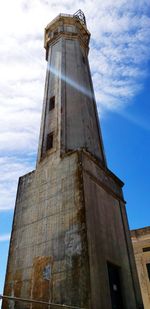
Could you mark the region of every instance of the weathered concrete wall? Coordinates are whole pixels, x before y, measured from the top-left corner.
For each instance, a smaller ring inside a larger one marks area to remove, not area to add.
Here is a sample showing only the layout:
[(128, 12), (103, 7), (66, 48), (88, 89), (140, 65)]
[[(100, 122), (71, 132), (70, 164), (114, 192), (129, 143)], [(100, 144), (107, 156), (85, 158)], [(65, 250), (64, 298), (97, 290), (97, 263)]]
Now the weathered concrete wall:
[[(48, 34), (50, 36), (57, 32), (52, 42), (48, 44), (47, 51), (47, 60), (48, 60), (44, 99), (38, 155), (38, 162), (47, 155), (46, 145), (47, 135), (52, 131), (54, 135), (54, 149), (60, 149), (62, 154), (82, 148), (87, 150), (101, 161), (103, 165), (106, 165), (102, 139), (97, 112), (93, 88), (89, 66), (86, 48), (81, 42), (80, 38), (84, 37), (87, 30), (85, 31), (84, 26), (79, 28), (76, 20), (72, 19), (72, 25), (68, 24), (70, 20), (61, 19), (61, 26), (56, 23), (50, 27)], [(55, 96), (55, 109), (49, 111), (49, 98)]]
[[(45, 158), (34, 172), (20, 178), (16, 206), (5, 289), (5, 294), (14, 296), (67, 304), (94, 309), (111, 309), (111, 303), (107, 265), (108, 261), (121, 267), (121, 275), (124, 309), (130, 309), (141, 308), (139, 289), (135, 292), (134, 287), (135, 279), (132, 273), (130, 261), (130, 251), (126, 239), (120, 203), (123, 203), (121, 187), (122, 183), (109, 171), (100, 167), (88, 153), (82, 151), (69, 154), (62, 159), (55, 153), (51, 155), (51, 160)], [(18, 309), (31, 308), (28, 304), (19, 304), (14, 307)], [(32, 308), (40, 309), (41, 305), (35, 304)], [(2, 309), (7, 309), (6, 301)], [(10, 301), (10, 309), (14, 308)]]
[(62, 102), (62, 121), (63, 125), (62, 138), (62, 151), (74, 150), (78, 149), (82, 147), (90, 152), (98, 158), (105, 164), (104, 159), (104, 155), (102, 147), (102, 139), (100, 138), (100, 134), (94, 96), (90, 75), (88, 61), (87, 57), (82, 50), (79, 41), (75, 39), (73, 40), (63, 39), (62, 44), (62, 53), (63, 57), (62, 70), (65, 77), (66, 75), (66, 81), (63, 85), (62, 94), (63, 95)]
[[(56, 42), (49, 48), (49, 54), (47, 70), (44, 101), (43, 108), (43, 114), (41, 126), (41, 131), (39, 145), (39, 157), (38, 159), (39, 161), (47, 155), (46, 142), (47, 144), (47, 135), (52, 132), (53, 132), (53, 146), (49, 153), (59, 149), (60, 147), (60, 122), (61, 100), (60, 95), (61, 97), (61, 81), (60, 77), (61, 57), (61, 40)], [(49, 110), (49, 106), (50, 98), (54, 96), (55, 98), (55, 108), (50, 111)]]
[[(131, 231), (131, 237), (133, 245), (136, 263), (141, 289), (143, 299), (144, 307), (145, 309), (149, 309), (150, 307), (150, 280), (148, 276), (147, 267), (146, 269), (146, 264), (150, 263), (150, 227), (145, 227), (147, 228), (143, 228)], [(147, 248), (149, 248), (146, 252), (142, 250)]]
[[(92, 308), (101, 309), (103, 308), (112, 309), (111, 302), (107, 264), (108, 261), (120, 267), (122, 291), (123, 302), (124, 308), (129, 309), (138, 308), (142, 308), (142, 300), (140, 296), (138, 283), (134, 282), (138, 279), (132, 274), (132, 271), (130, 261), (133, 255), (126, 240), (126, 231), (129, 235), (129, 230), (125, 231), (121, 207), (123, 207), (120, 203), (124, 203), (121, 188), (122, 184), (114, 175), (107, 170), (105, 170), (98, 165), (87, 155), (83, 155), (82, 159), (83, 171), (84, 193), (86, 213), (86, 219), (90, 265), (91, 287), (91, 298)], [(134, 286), (136, 284), (137, 289), (135, 292)]]
[[(49, 301), (57, 303), (77, 305), (81, 307), (88, 308), (88, 304), (90, 295), (89, 290), (89, 271), (85, 220), (82, 199), (82, 192), (80, 186), (80, 177), (77, 154), (73, 154), (61, 160), (55, 153), (49, 161), (45, 159), (35, 172), (26, 175), (20, 178), (17, 197), (15, 215), (11, 243), (5, 290), (5, 294), (20, 297)], [(18, 304), (14, 308), (30, 308), (29, 305)], [(35, 304), (32, 308), (40, 309), (42, 305)], [(2, 308), (8, 308), (6, 303)], [(13, 308), (12, 304), (9, 308)]]

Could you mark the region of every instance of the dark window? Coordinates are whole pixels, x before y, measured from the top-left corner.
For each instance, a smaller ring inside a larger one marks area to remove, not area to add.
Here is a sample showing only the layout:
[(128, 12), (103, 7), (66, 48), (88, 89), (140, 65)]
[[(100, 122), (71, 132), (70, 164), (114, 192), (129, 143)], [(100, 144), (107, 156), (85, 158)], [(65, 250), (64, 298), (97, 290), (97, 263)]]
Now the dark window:
[(123, 304), (122, 295), (121, 287), (120, 272), (120, 267), (119, 267), (108, 262), (107, 264), (108, 270), (109, 283), (110, 289), (110, 293), (112, 305), (112, 309), (121, 308), (123, 309), (124, 308)]
[(58, 34), (58, 30), (55, 30), (54, 32), (54, 36), (56, 36)]
[(50, 132), (47, 136), (46, 149), (47, 150), (51, 149), (52, 147), (53, 149), (53, 131), (51, 134)]
[(50, 98), (49, 103), (49, 110), (50, 112), (53, 108), (54, 110), (55, 104), (55, 96), (54, 96)]
[(150, 281), (150, 263), (148, 263), (149, 264), (146, 264), (148, 276)]
[(143, 252), (147, 252), (150, 251), (150, 247), (145, 247), (144, 249), (143, 247)]
[(85, 65), (86, 60), (85, 62), (85, 58), (82, 54), (82, 60)]
[(48, 38), (51, 38), (52, 37), (52, 33), (51, 30), (48, 34)]

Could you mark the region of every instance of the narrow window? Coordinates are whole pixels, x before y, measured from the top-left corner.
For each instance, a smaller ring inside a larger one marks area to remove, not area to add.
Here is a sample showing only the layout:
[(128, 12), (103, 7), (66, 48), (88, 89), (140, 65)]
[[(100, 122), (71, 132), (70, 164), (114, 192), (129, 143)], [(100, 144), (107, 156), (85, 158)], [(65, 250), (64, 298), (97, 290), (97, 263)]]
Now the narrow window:
[(46, 149), (47, 150), (51, 150), (49, 149), (53, 148), (53, 132), (49, 133), (47, 136)]
[(49, 31), (48, 36), (48, 38), (51, 38), (52, 37), (52, 33), (53, 32)]
[(120, 275), (120, 267), (117, 266), (113, 264), (108, 262), (107, 264), (108, 270), (109, 283), (110, 289), (110, 293), (112, 305), (112, 308), (124, 308), (123, 306), (122, 291)]
[(143, 247), (143, 252), (149, 252), (150, 251), (150, 247), (145, 247), (144, 249)]
[(86, 63), (84, 55), (82, 55), (82, 60), (84, 64)]
[(55, 96), (54, 96), (50, 98), (49, 103), (49, 110), (50, 112), (53, 108), (54, 110), (55, 104)]
[(68, 32), (72, 32), (73, 31), (72, 26), (68, 26), (66, 27), (67, 31)]
[(58, 34), (58, 30), (57, 28), (54, 32), (54, 36), (56, 36)]
[(146, 264), (148, 276), (150, 281), (150, 263), (148, 263), (149, 264)]

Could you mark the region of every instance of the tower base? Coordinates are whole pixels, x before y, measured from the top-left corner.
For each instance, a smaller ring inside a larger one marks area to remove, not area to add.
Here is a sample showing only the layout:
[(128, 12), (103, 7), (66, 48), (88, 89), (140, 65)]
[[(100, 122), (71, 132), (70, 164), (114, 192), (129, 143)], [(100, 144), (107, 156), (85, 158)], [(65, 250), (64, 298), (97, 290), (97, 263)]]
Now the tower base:
[[(85, 151), (76, 151), (67, 154), (62, 158), (54, 152), (51, 156), (51, 161), (47, 156), (38, 166), (36, 170), (20, 178), (18, 188), (7, 270), (4, 294), (18, 297), (44, 301), (90, 309), (106, 309), (119, 308), (129, 309), (142, 308), (142, 303), (130, 238), (122, 190), (123, 183), (112, 173), (97, 162), (92, 155)], [(3, 309), (9, 308), (14, 309), (43, 309), (48, 307), (35, 304), (28, 304), (10, 301), (3, 301)]]

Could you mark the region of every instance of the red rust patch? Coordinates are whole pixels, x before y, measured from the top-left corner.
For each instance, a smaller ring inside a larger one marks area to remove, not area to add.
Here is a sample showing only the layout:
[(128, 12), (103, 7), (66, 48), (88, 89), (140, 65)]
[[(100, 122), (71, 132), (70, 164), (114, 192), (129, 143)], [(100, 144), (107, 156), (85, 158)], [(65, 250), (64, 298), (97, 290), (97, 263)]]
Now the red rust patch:
[(14, 285), (14, 296), (17, 297), (21, 297), (22, 280), (22, 272), (20, 271), (16, 271), (13, 277)]
[[(46, 266), (48, 265), (52, 268), (53, 261), (52, 257), (48, 257), (42, 256), (34, 259), (33, 268), (32, 278), (31, 280), (32, 284), (31, 291), (31, 298), (35, 300), (42, 300), (46, 302), (48, 302), (50, 299), (51, 301), (52, 291), (52, 280), (50, 277), (49, 280), (44, 277), (43, 273)], [(47, 309), (47, 306), (35, 304), (33, 304), (32, 307), (32, 309)]]
[[(21, 271), (16, 271), (14, 275), (13, 276), (11, 272), (7, 273), (6, 283), (4, 293), (6, 295), (10, 295), (8, 296), (14, 295), (16, 297), (21, 297), (22, 280), (22, 275)], [(4, 309), (8, 309), (9, 307), (9, 301), (5, 300), (3, 303), (2, 308)]]

